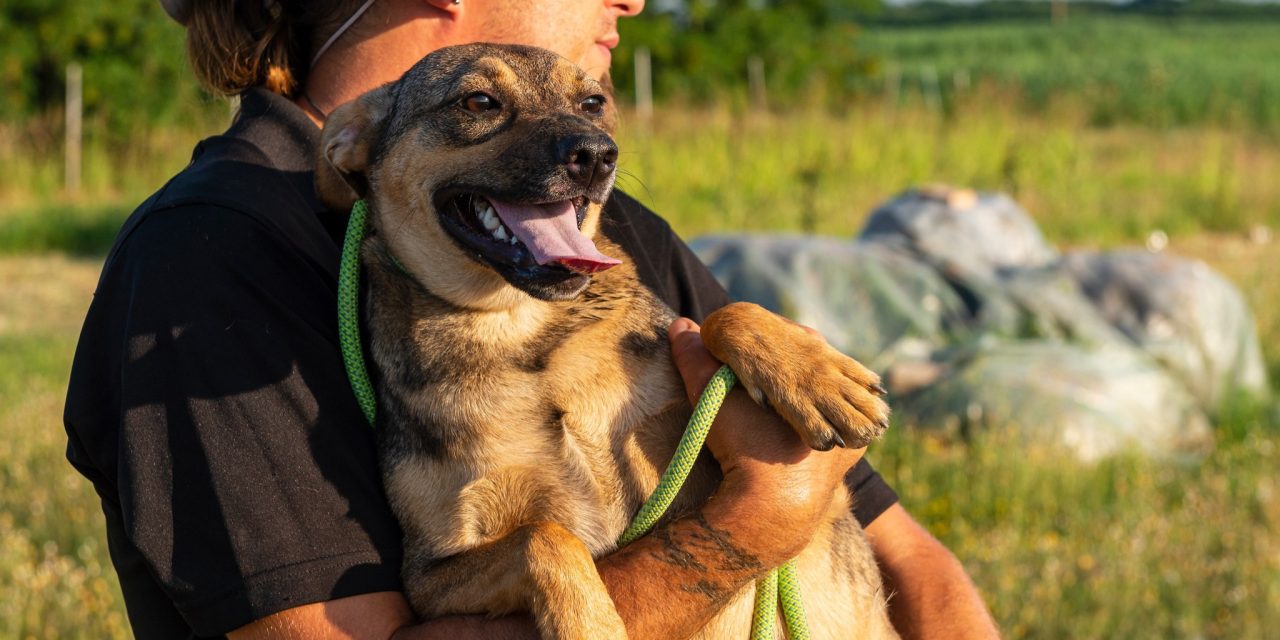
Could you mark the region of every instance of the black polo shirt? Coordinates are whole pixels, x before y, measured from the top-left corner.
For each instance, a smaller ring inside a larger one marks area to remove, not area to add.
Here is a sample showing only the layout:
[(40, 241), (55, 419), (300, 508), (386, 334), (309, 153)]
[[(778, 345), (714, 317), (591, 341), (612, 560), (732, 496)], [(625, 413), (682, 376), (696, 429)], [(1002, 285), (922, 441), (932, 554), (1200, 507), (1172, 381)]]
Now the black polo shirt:
[[(261, 617), (299, 605), (369, 592), (399, 590), (400, 532), (383, 494), (373, 438), (350, 390), (341, 361), (336, 320), (337, 265), (346, 212), (328, 212), (315, 198), (311, 166), (319, 131), (293, 103), (267, 91), (252, 90), (244, 94), (239, 115), (227, 132), (198, 143), (190, 165), (139, 207), (125, 223), (107, 259), (75, 354), (64, 419), (69, 440), (67, 459), (95, 484), (106, 519), (108, 540), (135, 633), (139, 639), (219, 636)], [(728, 301), (723, 290), (664, 221), (626, 195), (616, 192), (606, 209), (602, 230), (634, 258), (642, 281), (681, 314), (699, 319)], [(848, 478), (857, 489), (859, 520), (869, 522), (897, 499), (877, 474), (862, 462)]]

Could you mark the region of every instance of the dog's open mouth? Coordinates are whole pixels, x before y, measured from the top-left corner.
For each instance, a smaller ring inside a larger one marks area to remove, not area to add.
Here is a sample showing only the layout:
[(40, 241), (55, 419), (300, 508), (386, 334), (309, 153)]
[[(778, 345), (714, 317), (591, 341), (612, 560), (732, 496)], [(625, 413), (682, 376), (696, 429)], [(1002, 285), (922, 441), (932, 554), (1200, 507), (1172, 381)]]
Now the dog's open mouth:
[(539, 203), (513, 203), (472, 191), (444, 193), (436, 201), (445, 227), (461, 244), (501, 270), (513, 269), (538, 278), (554, 277), (556, 271), (588, 276), (621, 263), (599, 252), (592, 241), (581, 232), (580, 227), (586, 215), (589, 202), (585, 196), (559, 201)]

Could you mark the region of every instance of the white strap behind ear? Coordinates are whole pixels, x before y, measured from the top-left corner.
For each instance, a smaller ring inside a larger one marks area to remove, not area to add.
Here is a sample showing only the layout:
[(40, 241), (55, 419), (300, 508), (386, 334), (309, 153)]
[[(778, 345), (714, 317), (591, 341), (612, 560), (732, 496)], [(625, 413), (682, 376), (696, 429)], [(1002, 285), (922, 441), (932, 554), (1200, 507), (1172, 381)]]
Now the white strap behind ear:
[(367, 11), (369, 7), (373, 4), (374, 0), (367, 0), (331, 35), (317, 51), (312, 60), (309, 66), (314, 67), (316, 63), (321, 57), (338, 39), (342, 35)]

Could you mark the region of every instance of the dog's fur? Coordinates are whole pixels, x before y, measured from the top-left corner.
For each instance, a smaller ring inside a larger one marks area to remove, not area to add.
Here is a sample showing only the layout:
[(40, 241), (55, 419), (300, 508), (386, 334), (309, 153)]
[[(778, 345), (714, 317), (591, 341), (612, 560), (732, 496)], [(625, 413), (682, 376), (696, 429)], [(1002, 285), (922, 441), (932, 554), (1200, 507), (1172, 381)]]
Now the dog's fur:
[[(613, 550), (619, 534), (658, 481), (691, 411), (671, 359), (664, 329), (675, 315), (644, 287), (621, 249), (596, 232), (613, 180), (612, 159), (600, 160), (588, 175), (565, 169), (564, 140), (583, 140), (608, 157), (615, 112), (607, 103), (597, 114), (583, 109), (584, 99), (607, 91), (570, 63), (544, 50), (517, 46), (466, 45), (433, 52), (400, 79), (334, 111), (324, 129), (316, 186), (327, 205), (348, 209), (357, 196), (368, 198), (373, 232), (362, 247), (364, 320), (379, 391), (379, 436), (386, 490), (404, 531), (406, 593), (419, 616), (531, 611), (544, 635), (559, 638), (624, 638), (625, 632), (592, 560)], [(887, 416), (876, 376), (804, 330), (757, 307), (739, 304), (714, 313), (703, 328), (704, 341), (718, 358), (730, 364), (753, 397), (776, 408), (814, 448), (864, 445), (882, 432)], [(587, 197), (580, 231), (623, 264), (590, 277), (559, 268), (499, 265), (459, 236), (449, 194), (473, 192), (523, 203)], [(828, 519), (798, 560), (808, 618), (816, 638), (891, 637), (879, 573), (843, 488), (832, 497)], [(697, 638), (747, 637), (753, 589), (738, 593)], [(716, 486), (720, 470), (703, 457), (668, 517), (696, 510)], [(468, 95), (493, 95), (499, 108), (469, 110)]]

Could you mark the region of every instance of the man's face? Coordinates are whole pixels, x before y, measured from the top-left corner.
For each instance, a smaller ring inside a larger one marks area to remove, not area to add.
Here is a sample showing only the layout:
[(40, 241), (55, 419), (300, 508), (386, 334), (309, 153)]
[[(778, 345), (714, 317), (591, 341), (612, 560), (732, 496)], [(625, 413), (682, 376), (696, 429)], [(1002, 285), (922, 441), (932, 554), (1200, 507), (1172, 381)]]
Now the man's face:
[(621, 17), (635, 16), (644, 8), (644, 0), (463, 0), (462, 41), (477, 41), (538, 46), (551, 50), (576, 63), (598, 80), (609, 70), (611, 51), (618, 43), (617, 21)]

